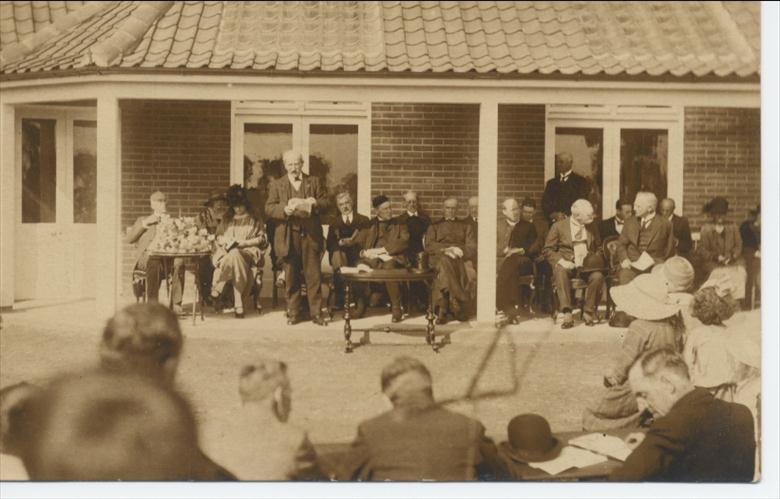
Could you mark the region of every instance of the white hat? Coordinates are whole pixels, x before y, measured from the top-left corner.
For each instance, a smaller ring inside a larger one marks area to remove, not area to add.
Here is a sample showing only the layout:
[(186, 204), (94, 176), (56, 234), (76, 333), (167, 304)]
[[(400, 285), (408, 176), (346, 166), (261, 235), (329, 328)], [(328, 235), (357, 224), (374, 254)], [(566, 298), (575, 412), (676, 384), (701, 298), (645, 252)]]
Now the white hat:
[(670, 302), (667, 286), (664, 281), (650, 274), (641, 274), (625, 285), (618, 286), (611, 289), (611, 295), (618, 308), (635, 317), (646, 320), (660, 320), (675, 315), (680, 309), (680, 305)]

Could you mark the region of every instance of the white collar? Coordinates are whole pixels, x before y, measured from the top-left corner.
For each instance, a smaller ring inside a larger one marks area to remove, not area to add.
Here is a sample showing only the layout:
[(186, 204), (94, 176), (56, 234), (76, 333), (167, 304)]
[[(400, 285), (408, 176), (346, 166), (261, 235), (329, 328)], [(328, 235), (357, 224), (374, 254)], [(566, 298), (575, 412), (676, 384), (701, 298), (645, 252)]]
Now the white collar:
[(672, 213), (668, 218), (669, 221), (673, 221), (674, 215), (674, 213)]
[[(288, 173), (288, 178), (289, 178), (291, 182), (296, 182), (295, 177), (292, 173)], [(302, 180), (304, 175), (302, 171), (300, 174), (300, 178), (298, 181)]]
[(513, 222), (508, 219), (505, 218), (506, 223), (510, 226), (512, 227), (516, 226), (517, 223), (519, 223), (519, 221), (517, 222)]
[(641, 220), (640, 220), (643, 225), (647, 223), (653, 219), (655, 217), (656, 213), (654, 212), (641, 218)]
[(565, 172), (560, 174), (559, 177), (561, 179), (565, 179), (572, 174), (573, 170), (573, 168)]
[(346, 224), (348, 220), (354, 218), (354, 213), (352, 212), (348, 214), (342, 214), (342, 219)]
[(417, 211), (413, 212), (411, 212), (407, 210), (407, 214), (411, 217), (418, 216), (418, 212)]

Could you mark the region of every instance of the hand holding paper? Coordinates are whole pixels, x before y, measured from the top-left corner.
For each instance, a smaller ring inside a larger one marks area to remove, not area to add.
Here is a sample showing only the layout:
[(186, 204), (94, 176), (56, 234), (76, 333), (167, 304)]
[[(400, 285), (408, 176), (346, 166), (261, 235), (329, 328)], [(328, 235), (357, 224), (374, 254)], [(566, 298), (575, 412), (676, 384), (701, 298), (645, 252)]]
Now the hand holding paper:
[(644, 271), (653, 266), (655, 263), (652, 257), (645, 251), (643, 251), (639, 258), (635, 261), (631, 263), (631, 266), (640, 271)]

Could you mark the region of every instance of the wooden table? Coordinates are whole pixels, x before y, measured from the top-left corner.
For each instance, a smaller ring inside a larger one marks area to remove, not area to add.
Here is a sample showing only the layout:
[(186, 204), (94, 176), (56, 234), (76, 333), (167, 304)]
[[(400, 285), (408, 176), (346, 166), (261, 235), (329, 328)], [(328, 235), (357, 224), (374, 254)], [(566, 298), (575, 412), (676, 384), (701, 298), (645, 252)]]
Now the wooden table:
[(154, 251), (150, 251), (150, 256), (160, 258), (163, 265), (163, 272), (168, 283), (169, 307), (173, 309), (173, 302), (172, 283), (167, 280), (171, 279), (171, 274), (173, 270), (173, 263), (176, 258), (183, 258), (185, 265), (188, 261), (194, 266), (195, 280), (195, 294), (192, 305), (192, 321), (194, 326), (196, 323), (196, 306), (200, 305), (200, 315), (202, 322), (204, 319), (204, 302), (199, 287), (200, 265), (202, 258), (211, 256), (211, 252), (183, 252), (177, 253)]
[[(345, 289), (344, 329), (345, 345), (345, 353), (351, 353), (355, 347), (350, 337), (353, 331), (351, 323), (350, 307), (351, 299), (351, 286), (356, 283), (360, 283), (425, 282), (428, 288), (428, 302), (426, 314), (427, 323), (425, 327), (416, 328), (405, 325), (403, 330), (421, 330), (426, 332), (426, 341), (436, 353), (440, 347), (435, 340), (435, 328), (432, 299), (433, 291), (433, 283), (436, 277), (436, 272), (432, 270), (398, 269), (376, 269), (371, 272), (363, 272), (355, 274), (341, 274)], [(372, 330), (390, 332), (394, 329), (391, 324), (380, 327), (356, 328), (355, 331), (362, 331), (366, 334)]]

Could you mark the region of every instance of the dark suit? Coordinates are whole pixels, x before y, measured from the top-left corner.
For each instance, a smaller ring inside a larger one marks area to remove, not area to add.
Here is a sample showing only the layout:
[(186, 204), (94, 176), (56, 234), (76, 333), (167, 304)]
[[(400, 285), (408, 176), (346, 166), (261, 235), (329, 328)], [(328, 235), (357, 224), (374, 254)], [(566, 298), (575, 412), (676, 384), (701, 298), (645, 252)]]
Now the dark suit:
[(503, 478), (506, 474), (505, 467), (499, 458), (494, 444), (485, 434), (485, 427), (478, 421), (434, 404), (426, 408), (414, 409), (396, 408), (360, 424), (357, 435), (339, 478), (344, 480), (405, 481), (435, 480), (440, 481), (456, 481)]
[(684, 217), (673, 215), (671, 220), (674, 239), (675, 239), (675, 251), (677, 255), (685, 257), (689, 256), (693, 246), (691, 231), (687, 217)]
[[(637, 261), (643, 252), (647, 252), (656, 264), (662, 263), (674, 254), (674, 240), (671, 221), (656, 214), (645, 229), (641, 229), (640, 219), (634, 216), (626, 220), (623, 231), (619, 237), (616, 250), (618, 262), (623, 262), (626, 258), (632, 262)], [(650, 272), (650, 267), (643, 272), (631, 267), (627, 269), (621, 267), (618, 272), (619, 285), (627, 284), (638, 275), (645, 272)]]
[(561, 182), (559, 175), (547, 181), (542, 199), (542, 205), (543, 213), (549, 222), (553, 212), (561, 212), (567, 215), (571, 215), (571, 206), (577, 199), (589, 199), (590, 189), (591, 191), (590, 182), (586, 178), (572, 171), (565, 182)]
[[(406, 225), (397, 218), (383, 221), (374, 216), (367, 226), (360, 230), (356, 238), (357, 245), (360, 250), (365, 250), (383, 247), (393, 258), (385, 262), (378, 258), (360, 258), (360, 262), (368, 265), (373, 268), (388, 269), (401, 268), (408, 264), (405, 254), (408, 246), (409, 234)], [(394, 313), (400, 312), (401, 307), (400, 294), (400, 287), (398, 283), (388, 282), (386, 286)], [(360, 286), (355, 286), (356, 295), (364, 292)]]
[(655, 420), (650, 427), (643, 442), (632, 453), (621, 468), (612, 473), (609, 480), (616, 481), (722, 482), (749, 482), (753, 479), (755, 464), (755, 447), (753, 418), (749, 409), (740, 404), (726, 402), (715, 398), (705, 389), (696, 388), (676, 402), (668, 414)]
[[(286, 276), (286, 293), (288, 318), (296, 318), (300, 315), (301, 285), (302, 278), (306, 285), (310, 313), (317, 317), (321, 312), (321, 261), (323, 249), (323, 233), (319, 215), (328, 205), (327, 194), (317, 178), (303, 174), (298, 192), (296, 193), (288, 175), (275, 180), (269, 185), (269, 193), (265, 208), (266, 216), (275, 221), (273, 242), (276, 257), (282, 261), (282, 266)], [(283, 210), (291, 198), (315, 198), (316, 204), (312, 208), (311, 216), (305, 217), (293, 215), (288, 217)]]
[[(409, 233), (409, 242), (406, 253), (406, 257), (412, 266), (418, 265), (418, 254), (424, 250), (423, 243), (423, 238), (431, 221), (427, 215), (418, 211), (416, 215), (411, 216), (408, 211), (404, 211), (401, 215), (397, 217), (400, 222), (405, 224)], [(425, 310), (428, 299), (427, 289), (424, 282), (412, 282), (404, 285), (405, 302), (408, 310), (413, 304)]]
[[(578, 274), (577, 269), (568, 270), (558, 263), (562, 259), (571, 262), (575, 262), (575, 255), (572, 231), (569, 218), (554, 223), (548, 232), (543, 251), (545, 258), (552, 269), (553, 281), (561, 309), (571, 309), (572, 305), (571, 292), (571, 278)], [(602, 272), (594, 271), (580, 277), (587, 279), (587, 287), (585, 292), (584, 311), (594, 315), (600, 299), (600, 293), (604, 278)], [(600, 248), (600, 242), (595, 224), (590, 224), (586, 229), (586, 246), (588, 254), (598, 252)]]
[[(533, 274), (533, 261), (540, 251), (535, 225), (521, 219), (511, 230), (507, 244), (508, 249), (519, 248), (524, 250), (523, 254), (515, 253), (504, 258), (499, 267), (497, 279), (497, 308), (512, 316), (514, 307), (521, 305), (521, 290), (518, 282), (519, 278)], [(508, 226), (505, 221), (501, 225)]]
[[(429, 226), (425, 236), (425, 250), (430, 256), (430, 266), (438, 271), (434, 284), (433, 299), (436, 305), (446, 292), (450, 298), (464, 303), (467, 299), (468, 278), (464, 263), (468, 261), (475, 261), (477, 253), (477, 238), (474, 226), (466, 221), (458, 220), (446, 220), (442, 218)], [(451, 258), (443, 254), (444, 250), (450, 247), (458, 247), (464, 255), (460, 258)]]
[[(142, 216), (137, 218), (134, 224), (125, 238), (126, 243), (135, 245), (135, 252), (136, 260), (135, 269), (146, 271), (146, 291), (148, 299), (154, 301), (158, 300), (160, 284), (163, 278), (163, 260), (158, 257), (151, 257), (147, 250), (150, 243), (154, 240), (157, 224), (147, 228), (143, 228), (143, 221), (147, 216)], [(183, 259), (175, 258), (173, 262), (173, 280), (171, 290), (173, 304), (181, 305), (183, 292), (185, 267)]]
[(609, 237), (615, 237), (620, 235), (617, 229), (616, 224), (617, 218), (614, 216), (607, 219), (603, 220), (598, 224), (599, 232), (599, 236), (602, 241)]
[(740, 236), (742, 240), (742, 256), (745, 263), (746, 275), (745, 306), (751, 310), (753, 306), (753, 288), (755, 287), (757, 291), (760, 291), (761, 280), (760, 277), (760, 258), (756, 258), (756, 252), (760, 250), (761, 233), (760, 226), (757, 227), (752, 221), (745, 221), (740, 226)]
[[(343, 266), (355, 266), (359, 259), (360, 249), (356, 241), (358, 231), (363, 228), (367, 227), (369, 223), (369, 218), (363, 215), (353, 212), (351, 215), (352, 219), (350, 224), (345, 223), (342, 215), (340, 214), (334, 218), (333, 223), (329, 226), (328, 235), (326, 241), (326, 247), (329, 254), (329, 259), (334, 271), (334, 285), (340, 301), (343, 297), (343, 284), (340, 273), (335, 272)], [(352, 238), (353, 234), (355, 237), (349, 245), (343, 247), (339, 245), (339, 240)]]

